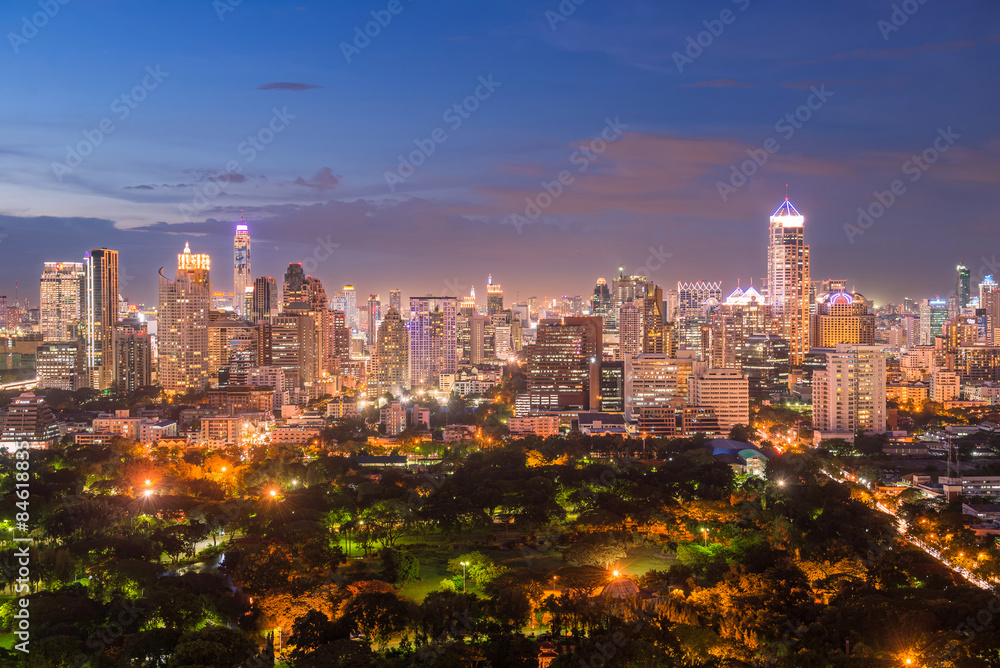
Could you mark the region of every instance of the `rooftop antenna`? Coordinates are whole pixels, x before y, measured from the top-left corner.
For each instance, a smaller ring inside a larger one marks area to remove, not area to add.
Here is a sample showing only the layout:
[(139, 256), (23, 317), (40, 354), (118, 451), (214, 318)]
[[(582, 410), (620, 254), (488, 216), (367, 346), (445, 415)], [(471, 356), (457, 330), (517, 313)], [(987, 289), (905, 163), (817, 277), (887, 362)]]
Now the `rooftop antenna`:
[(785, 201), (789, 201), (788, 190), (788, 185), (786, 182), (786, 196)]

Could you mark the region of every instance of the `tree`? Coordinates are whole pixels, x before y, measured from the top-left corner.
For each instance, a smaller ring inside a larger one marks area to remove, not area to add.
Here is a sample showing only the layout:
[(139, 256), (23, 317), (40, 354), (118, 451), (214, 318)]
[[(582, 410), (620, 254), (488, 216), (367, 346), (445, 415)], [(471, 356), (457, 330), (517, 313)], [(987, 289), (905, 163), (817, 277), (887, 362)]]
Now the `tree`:
[[(464, 574), (478, 586), (483, 587), (491, 581), (508, 570), (506, 567), (499, 565), (491, 558), (478, 551), (472, 553), (468, 553), (448, 561), (448, 570), (457, 574)], [(466, 566), (462, 566), (462, 562), (466, 562)]]
[(744, 425), (736, 424), (731, 427), (728, 438), (732, 440), (743, 442), (749, 442), (754, 435), (754, 430), (748, 425)]
[(355, 597), (348, 605), (342, 617), (354, 631), (364, 634), (382, 648), (386, 646), (391, 636), (404, 628), (407, 618), (407, 605), (393, 593), (362, 593)]
[(369, 668), (374, 658), (373, 652), (367, 643), (348, 639), (339, 639), (330, 643), (322, 645), (295, 662), (295, 668)]
[(416, 557), (411, 553), (391, 548), (385, 548), (379, 553), (382, 560), (382, 576), (394, 584), (400, 585), (419, 579), (419, 563)]
[(235, 581), (249, 594), (258, 595), (285, 585), (289, 582), (293, 569), (293, 559), (291, 553), (286, 547), (277, 545), (265, 545), (252, 552), (241, 553), (233, 575)]
[(292, 647), (290, 654), (291, 658), (297, 662), (322, 646), (349, 637), (349, 630), (345, 624), (330, 621), (327, 615), (320, 611), (312, 610), (305, 615), (295, 620), (289, 642)]

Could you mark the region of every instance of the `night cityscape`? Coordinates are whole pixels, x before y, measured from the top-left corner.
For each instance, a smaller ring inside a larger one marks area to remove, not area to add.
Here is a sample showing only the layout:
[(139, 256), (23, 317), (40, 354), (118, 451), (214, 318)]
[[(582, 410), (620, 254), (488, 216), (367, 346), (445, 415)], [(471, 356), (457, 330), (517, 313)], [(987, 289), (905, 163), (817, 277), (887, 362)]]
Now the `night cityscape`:
[(380, 0), (342, 3), (224, 0), (9, 0), (0, 10), (0, 348), (0, 665), (36, 668), (531, 668), (1000, 667), (1000, 136), (994, 119), (1000, 100), (1000, 6), (987, 0), (848, 0), (842, 3), (561, 0), (493, 4)]

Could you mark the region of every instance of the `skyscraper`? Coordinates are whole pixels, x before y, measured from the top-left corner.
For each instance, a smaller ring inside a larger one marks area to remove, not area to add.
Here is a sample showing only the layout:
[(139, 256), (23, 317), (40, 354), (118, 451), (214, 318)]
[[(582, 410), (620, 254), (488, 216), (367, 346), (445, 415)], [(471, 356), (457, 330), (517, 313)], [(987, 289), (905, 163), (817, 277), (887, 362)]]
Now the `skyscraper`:
[(379, 322), (381, 319), (381, 304), (379, 294), (370, 294), (369, 298), (366, 305), (366, 339), (369, 346), (374, 346), (379, 328)]
[(84, 264), (79, 262), (45, 262), (40, 281), (40, 320), (41, 330), (45, 341), (67, 341), (76, 337), (75, 324), (82, 321), (85, 311), (86, 296)]
[(119, 266), (118, 251), (103, 249), (90, 249), (85, 255), (86, 325), (86, 354), (88, 374), (88, 381), (93, 388), (100, 390), (110, 389), (114, 383), (112, 357), (113, 330), (118, 316)]
[(500, 284), (494, 284), (492, 274), (488, 275), (487, 292), (487, 315), (492, 315), (504, 311), (503, 300), (503, 292)]
[(398, 394), (400, 389), (405, 387), (408, 379), (408, 337), (406, 327), (399, 314), (394, 308), (390, 307), (379, 327), (375, 354), (376, 396), (380, 396), (386, 392), (391, 392)]
[(606, 279), (602, 277), (597, 280), (591, 299), (590, 308), (592, 315), (603, 317), (607, 319), (611, 305), (611, 292), (607, 285)]
[(457, 330), (456, 321), (458, 300), (454, 297), (410, 297), (409, 340), (410, 388), (438, 386), (441, 373), (454, 373), (457, 368)]
[(144, 326), (140, 327), (117, 327), (114, 332), (113, 340), (114, 360), (114, 381), (116, 389), (120, 392), (127, 393), (135, 392), (138, 388), (150, 385), (151, 381), (152, 361), (152, 350), (151, 339)]
[(168, 279), (160, 269), (158, 326), (157, 335), (159, 383), (165, 390), (182, 392), (203, 389), (209, 381), (208, 319), (211, 303), (210, 258), (205, 254), (192, 254), (189, 245), (185, 244), (184, 251), (179, 255), (175, 281)]
[(875, 316), (869, 312), (867, 300), (860, 294), (847, 292), (820, 293), (815, 300), (816, 314), (812, 316), (811, 343), (812, 348), (832, 348), (840, 343), (873, 345), (875, 341)]
[(879, 434), (886, 432), (886, 355), (880, 346), (838, 344), (835, 350), (827, 353), (826, 368), (814, 371), (812, 380), (813, 394), (813, 420), (815, 429), (819, 432), (818, 438), (843, 438), (853, 441), (854, 433)]
[(599, 371), (603, 353), (603, 328), (602, 319), (598, 317), (567, 317), (561, 320), (545, 318), (538, 323), (536, 343), (525, 347), (525, 358), (527, 362), (527, 401), (530, 411), (546, 411), (579, 409), (590, 410), (599, 406), (600, 379)]
[(391, 289), (389, 292), (389, 309), (395, 310), (400, 317), (402, 316), (401, 301), (401, 290), (397, 289)]
[(721, 281), (710, 282), (706, 281), (686, 282), (678, 281), (677, 300), (677, 317), (694, 317), (706, 315), (708, 309), (723, 302), (722, 285)]
[(622, 305), (619, 309), (617, 318), (619, 334), (619, 343), (618, 360), (631, 360), (643, 352), (644, 331), (643, 326), (643, 312), (633, 301)]
[(272, 318), (278, 314), (278, 293), (275, 279), (271, 277), (257, 277), (254, 282), (251, 311), (247, 319), (255, 323)]
[(920, 333), (919, 344), (925, 346), (934, 345), (936, 337), (941, 336), (944, 323), (948, 320), (948, 301), (939, 297), (934, 299), (926, 299), (922, 301), (919, 308), (920, 316)]
[(4, 329), (8, 327), (8, 311), (7, 296), (3, 295), (0, 295), (0, 329)]
[(348, 325), (352, 330), (357, 331), (360, 329), (359, 320), (359, 313), (357, 305), (357, 298), (356, 291), (353, 285), (345, 285), (343, 291), (345, 302), (345, 311)]
[(243, 224), (241, 216), (241, 224), (237, 225), (234, 240), (234, 287), (235, 307), (238, 313), (244, 317), (248, 315), (245, 311), (245, 303), (243, 298), (246, 293), (248, 287), (252, 285), (251, 262), (251, 240), (247, 225)]
[(283, 312), (291, 303), (302, 302), (306, 302), (308, 298), (308, 289), (306, 286), (306, 276), (301, 263), (290, 263), (284, 275), (281, 303)]
[(810, 282), (810, 250), (804, 239), (804, 218), (786, 198), (770, 218), (770, 228), (768, 252), (768, 299), (780, 324), (781, 334), (789, 343), (790, 362), (794, 366), (800, 366), (809, 346)]
[(956, 295), (958, 298), (958, 305), (959, 309), (964, 308), (969, 304), (971, 296), (971, 277), (970, 270), (963, 264), (957, 265), (956, 290)]

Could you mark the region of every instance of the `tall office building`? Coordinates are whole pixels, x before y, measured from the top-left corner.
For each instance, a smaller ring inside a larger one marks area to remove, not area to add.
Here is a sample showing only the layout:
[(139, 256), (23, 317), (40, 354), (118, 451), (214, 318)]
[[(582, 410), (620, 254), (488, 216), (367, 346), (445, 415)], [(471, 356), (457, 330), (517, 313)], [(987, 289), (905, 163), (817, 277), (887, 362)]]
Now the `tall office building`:
[(623, 413), (625, 409), (625, 394), (626, 362), (622, 361), (599, 362), (599, 402), (598, 411), (605, 412)]
[(860, 293), (841, 292), (821, 293), (815, 297), (815, 313), (812, 317), (811, 338), (811, 348), (834, 348), (838, 343), (871, 345), (875, 344), (875, 317), (869, 310), (867, 301)]
[(780, 323), (782, 337), (788, 341), (790, 361), (793, 366), (800, 366), (809, 347), (810, 285), (810, 250), (804, 239), (804, 218), (786, 198), (770, 218), (768, 257), (768, 300)]
[(500, 284), (494, 284), (492, 274), (488, 275), (487, 290), (487, 302), (486, 315), (492, 315), (504, 311), (503, 298), (503, 292)]
[(619, 309), (617, 317), (619, 336), (618, 360), (628, 360), (634, 358), (643, 352), (644, 332), (644, 326), (643, 311), (633, 302), (623, 304)]
[(606, 278), (598, 278), (598, 279), (591, 298), (590, 309), (592, 315), (602, 317), (606, 319), (608, 318), (612, 303), (611, 292), (607, 284)]
[(248, 319), (255, 323), (268, 320), (278, 315), (278, 293), (275, 279), (271, 277), (257, 277), (254, 282), (251, 304), (251, 310)]
[(672, 358), (660, 353), (644, 353), (626, 364), (625, 407), (630, 420), (638, 419), (643, 409), (664, 408), (677, 400), (688, 402), (688, 380), (694, 373), (699, 373), (707, 367), (707, 363), (698, 361), (692, 356)]
[(956, 280), (956, 295), (958, 298), (958, 305), (959, 309), (964, 308), (968, 306), (971, 298), (971, 277), (970, 270), (963, 264), (959, 264), (956, 269), (957, 273)]
[(85, 281), (86, 274), (84, 264), (79, 262), (45, 262), (40, 281), (40, 325), (44, 341), (67, 341), (76, 338), (76, 323), (82, 322), (84, 316), (86, 300)]
[(643, 352), (650, 353), (662, 353), (670, 355), (675, 346), (671, 344), (672, 327), (667, 327), (664, 322), (663, 311), (664, 303), (662, 289), (657, 285), (650, 283), (646, 287), (645, 298), (642, 303), (643, 307)]
[(922, 301), (919, 308), (920, 318), (920, 345), (927, 346), (934, 346), (935, 338), (942, 335), (942, 327), (949, 318), (948, 300), (940, 298), (926, 299)]
[(707, 315), (708, 310), (722, 303), (723, 299), (722, 285), (720, 281), (711, 282), (707, 281), (685, 282), (678, 281), (677, 296), (677, 308), (676, 317), (695, 317)]
[(84, 257), (85, 273), (86, 307), (85, 316), (86, 320), (85, 333), (88, 380), (91, 387), (100, 390), (110, 389), (113, 384), (112, 345), (114, 326), (118, 319), (119, 269), (118, 251), (103, 249), (90, 249)]
[(354, 331), (360, 330), (359, 313), (357, 303), (357, 296), (356, 291), (353, 285), (345, 285), (343, 290), (344, 300), (344, 309), (346, 314), (348, 326)]
[(179, 257), (175, 280), (168, 279), (161, 268), (159, 275), (159, 302), (157, 340), (159, 383), (165, 390), (182, 392), (203, 390), (209, 383), (208, 322), (211, 303), (210, 258), (205, 254), (192, 254), (188, 243)]
[(7, 296), (3, 295), (0, 295), (0, 329), (4, 329), (8, 327), (8, 321), (9, 317), (8, 312), (8, 303)]
[(151, 385), (152, 373), (152, 342), (144, 324), (139, 326), (120, 325), (114, 329), (113, 339), (114, 361), (114, 385), (119, 393), (133, 393), (139, 388)]
[(379, 327), (375, 356), (375, 371), (376, 397), (388, 392), (398, 395), (401, 389), (405, 388), (408, 380), (408, 357), (409, 353), (407, 329), (399, 314), (394, 308), (390, 307)]
[(1000, 342), (1000, 336), (997, 335), (997, 331), (1000, 327), (1000, 287), (992, 275), (986, 275), (979, 285), (979, 308), (983, 310), (987, 320), (987, 341), (994, 344)]
[(350, 361), (351, 331), (347, 324), (345, 311), (340, 310), (333, 310), (327, 312), (324, 334), (326, 338), (324, 349), (326, 356), (324, 367), (328, 373), (336, 375), (340, 374)]
[(60, 389), (70, 391), (75, 391), (87, 387), (84, 344), (79, 341), (68, 341), (64, 340), (44, 343), (38, 346), (36, 353), (36, 367), (38, 379), (38, 388), (43, 389)]
[(688, 379), (689, 386), (688, 401), (693, 406), (712, 408), (723, 435), (728, 434), (734, 425), (749, 425), (749, 379), (736, 369), (700, 369)]
[(491, 316), (476, 314), (467, 318), (469, 333), (469, 364), (476, 365), (495, 359), (494, 331)]
[(397, 289), (391, 289), (389, 292), (389, 309), (395, 310), (398, 315), (402, 316), (401, 290)]
[(366, 304), (366, 341), (368, 345), (374, 348), (379, 329), (379, 325), (381, 318), (381, 303), (379, 294), (370, 294), (369, 298)]
[(293, 315), (288, 313), (273, 318), (265, 336), (269, 335), (269, 340), (264, 342), (264, 347), (270, 351), (270, 360), (267, 365), (283, 368), (285, 381), (292, 386), (300, 386), (305, 383), (311, 383), (319, 376), (322, 359), (322, 349), (318, 337), (320, 331), (313, 315), (297, 312)]
[(607, 329), (613, 330), (618, 328), (617, 317), (619, 308), (626, 303), (640, 301), (646, 299), (646, 290), (648, 283), (644, 275), (624, 275), (623, 268), (619, 267), (619, 277), (612, 281), (611, 298), (611, 307), (609, 313), (609, 322), (604, 323)]
[(838, 344), (835, 350), (826, 353), (826, 368), (814, 370), (812, 378), (813, 398), (813, 424), (818, 433), (817, 439), (842, 438), (853, 440), (855, 433), (880, 434), (886, 432), (886, 355), (880, 346), (870, 346), (847, 344)]
[(774, 395), (787, 395), (789, 391), (789, 382), (790, 352), (788, 342), (782, 337), (776, 334), (753, 334), (746, 338), (738, 353), (740, 367), (749, 380), (749, 393), (752, 398), (764, 397)]
[(581, 410), (596, 409), (599, 405), (600, 388), (599, 369), (603, 354), (603, 323), (600, 317), (567, 317), (561, 320), (545, 319), (539, 321), (535, 343), (525, 347), (525, 357), (527, 361), (527, 400), (530, 411)]
[(439, 386), (440, 375), (454, 373), (457, 368), (457, 315), (458, 301), (456, 297), (411, 297), (409, 301), (410, 309), (409, 325), (410, 329), (409, 344), (410, 388)]
[(306, 276), (301, 263), (290, 263), (284, 275), (281, 300), (282, 312), (292, 303), (306, 303), (308, 299), (308, 289), (306, 281)]
[(237, 225), (234, 240), (234, 307), (241, 316), (247, 318), (248, 314), (245, 310), (245, 297), (247, 289), (253, 285), (251, 261), (251, 240), (247, 225), (243, 224), (241, 216), (241, 224)]

